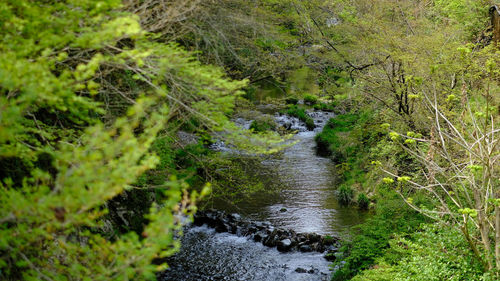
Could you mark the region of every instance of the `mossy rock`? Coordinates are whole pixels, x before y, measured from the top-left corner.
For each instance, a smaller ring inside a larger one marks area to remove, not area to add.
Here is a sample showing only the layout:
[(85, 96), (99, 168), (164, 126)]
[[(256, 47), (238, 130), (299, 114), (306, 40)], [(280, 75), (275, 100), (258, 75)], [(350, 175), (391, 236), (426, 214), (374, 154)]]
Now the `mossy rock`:
[(318, 99), (316, 96), (310, 95), (305, 95), (304, 98), (304, 104), (311, 105), (315, 105), (317, 103)]
[(311, 131), (314, 130), (314, 129), (316, 126), (313, 119), (309, 117), (309, 118), (306, 119), (305, 122), (307, 129)]
[(293, 117), (295, 117), (305, 123), (308, 130), (312, 130), (316, 127), (314, 123), (314, 120), (307, 114), (305, 109), (303, 107), (295, 105), (289, 105), (288, 109), (281, 112), (283, 113)]
[(273, 119), (267, 118), (262, 118), (264, 119), (260, 119), (252, 121), (251, 126), (250, 124), (250, 129), (254, 130), (256, 132), (263, 132), (271, 130), (275, 130), (277, 126)]

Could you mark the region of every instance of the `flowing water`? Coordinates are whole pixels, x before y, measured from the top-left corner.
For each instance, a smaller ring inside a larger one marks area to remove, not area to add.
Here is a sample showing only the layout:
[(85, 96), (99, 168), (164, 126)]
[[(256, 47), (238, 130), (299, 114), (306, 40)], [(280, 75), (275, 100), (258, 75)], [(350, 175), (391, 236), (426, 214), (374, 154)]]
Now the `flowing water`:
[[(214, 229), (203, 226), (190, 228), (182, 239), (183, 245), (180, 253), (169, 260), (171, 268), (162, 274), (159, 279), (164, 280), (241, 280), (270, 281), (281, 280), (285, 281), (302, 280), (328, 280), (329, 272), (328, 263), (321, 253), (302, 253), (298, 252), (282, 253), (275, 248), (270, 248), (246, 238), (227, 233), (216, 233)], [(296, 272), (297, 268), (304, 269), (304, 273)]]
[[(220, 204), (214, 207), (231, 212), (237, 212), (252, 220), (269, 221), (275, 226), (294, 230), (298, 232), (312, 232), (324, 235), (333, 235), (343, 237), (349, 234), (349, 229), (363, 220), (368, 215), (355, 209), (340, 206), (335, 197), (335, 165), (331, 160), (316, 155), (314, 136), (319, 133), (329, 118), (334, 116), (329, 112), (310, 112), (310, 116), (314, 118), (317, 128), (313, 131), (307, 131), (301, 122), (294, 118), (277, 115), (275, 118), (278, 124), (298, 130), (293, 140), (298, 142), (281, 153), (260, 161), (255, 169), (271, 171), (268, 177), (274, 177), (276, 181), (283, 185), (275, 196), (263, 193), (258, 193), (235, 206)], [(168, 263), (173, 267), (162, 275), (161, 280), (328, 280), (329, 270), (328, 263), (320, 253), (280, 253), (274, 248), (268, 248), (245, 238), (226, 233), (218, 233), (205, 227), (195, 227), (187, 230), (182, 241), (183, 245), (179, 254), (175, 255)], [(250, 124), (244, 120), (236, 120), (243, 126)], [(229, 151), (222, 144), (217, 147), (222, 151)]]

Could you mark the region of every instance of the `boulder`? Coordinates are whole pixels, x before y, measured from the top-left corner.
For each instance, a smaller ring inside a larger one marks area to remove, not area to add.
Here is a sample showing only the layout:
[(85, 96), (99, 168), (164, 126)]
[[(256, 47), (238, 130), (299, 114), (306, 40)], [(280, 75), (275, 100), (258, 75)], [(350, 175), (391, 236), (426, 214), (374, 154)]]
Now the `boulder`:
[(302, 252), (309, 252), (313, 251), (312, 247), (310, 245), (304, 244), (300, 246), (299, 245), (299, 250)]
[(290, 250), (292, 246), (292, 241), (289, 239), (285, 239), (280, 241), (277, 243), (277, 249), (282, 252), (285, 252), (290, 251)]
[(260, 232), (256, 233), (253, 237), (253, 240), (256, 242), (260, 242), (267, 238), (268, 236), (268, 235), (262, 232)]
[(307, 270), (303, 268), (299, 267), (295, 269), (295, 272), (300, 273), (307, 273)]
[(225, 232), (229, 232), (230, 226), (228, 224), (221, 222), (217, 224), (215, 228), (216, 232), (221, 233)]
[(308, 239), (311, 243), (318, 242), (321, 240), (321, 236), (317, 234), (313, 233), (308, 233), (307, 236), (307, 241)]
[(265, 239), (263, 241), (263, 245), (270, 247), (275, 247), (277, 245), (277, 241), (276, 240), (275, 235), (270, 235)]
[(234, 213), (229, 216), (229, 217), (231, 221), (240, 221), (241, 219), (241, 215), (237, 214), (238, 213)]

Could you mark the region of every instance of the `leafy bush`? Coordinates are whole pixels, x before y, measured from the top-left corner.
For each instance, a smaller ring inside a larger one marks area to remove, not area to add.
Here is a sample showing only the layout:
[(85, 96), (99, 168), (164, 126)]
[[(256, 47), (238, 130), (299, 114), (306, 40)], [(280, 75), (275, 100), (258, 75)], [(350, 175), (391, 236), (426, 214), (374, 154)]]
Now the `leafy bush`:
[[(201, 64), (192, 54), (176, 45), (160, 43), (141, 28), (139, 17), (123, 11), (122, 1), (45, 1), (41, 3), (24, 0), (2, 1), (0, 17), (0, 112), (0, 248), (0, 280), (65, 280), (85, 278), (91, 280), (131, 280), (154, 279), (156, 271), (165, 268), (165, 264), (153, 264), (152, 260), (172, 255), (180, 247), (175, 238), (181, 227), (174, 215), (183, 213), (187, 215), (195, 210), (196, 192), (186, 198), (187, 183), (174, 177), (170, 169), (189, 163), (182, 153), (176, 153), (168, 141), (160, 141), (160, 134), (175, 135), (176, 119), (188, 119), (192, 116), (203, 116), (203, 127), (213, 131), (231, 126), (227, 116), (232, 112), (235, 97), (246, 83), (226, 79), (222, 69)], [(106, 215), (117, 211), (109, 203), (124, 195), (131, 196), (127, 202), (141, 209), (134, 213), (132, 225), (120, 229), (113, 239), (106, 239), (104, 234), (117, 230), (109, 227)], [(149, 194), (158, 192), (162, 200), (154, 203)], [(143, 173), (160, 169), (156, 178)], [(153, 193), (147, 188), (149, 184), (156, 184)], [(178, 208), (181, 200), (187, 208)]]
[(248, 87), (244, 89), (244, 94), (241, 96), (244, 98), (248, 100), (248, 101), (255, 102), (257, 101), (257, 88), (255, 87)]
[[(335, 272), (331, 279), (335, 281), (348, 280), (356, 275), (363, 270), (370, 268), (376, 261), (376, 259), (384, 254), (384, 250), (389, 247), (389, 242), (393, 235), (399, 233), (410, 233), (418, 229), (421, 223), (426, 222), (425, 217), (413, 210), (402, 200), (398, 194), (391, 190), (380, 190), (377, 200), (376, 210), (376, 214), (364, 223), (356, 227), (358, 232), (351, 241), (345, 242), (341, 249), (347, 256), (345, 259), (336, 261), (332, 266), (338, 266), (341, 268)], [(344, 265), (341, 264), (344, 260)]]
[(367, 269), (351, 280), (361, 281), (386, 280), (393, 280), (397, 281), (410, 280), (422, 281), (429, 280), (498, 280), (494, 277), (483, 274), (481, 264), (476, 260), (461, 232), (446, 225), (437, 224), (423, 224), (418, 231), (408, 235), (399, 235), (389, 241), (390, 247), (384, 250), (384, 255), (374, 260), (377, 265), (374, 269)]
[(334, 107), (332, 104), (328, 104), (324, 103), (320, 102), (322, 103), (318, 103), (313, 106), (314, 109), (317, 110), (332, 112), (333, 112), (335, 108)]
[(318, 99), (316, 96), (312, 95), (305, 95), (304, 98), (304, 103), (308, 105), (315, 105), (317, 103)]
[(336, 137), (335, 133), (331, 130), (327, 130), (323, 129), (323, 131), (315, 136), (316, 146), (316, 151), (318, 155), (323, 156), (328, 156), (332, 155), (332, 151), (330, 149), (330, 144), (332, 139)]
[(356, 143), (341, 137), (341, 133), (350, 131), (353, 127), (358, 117), (357, 115), (349, 114), (347, 115), (340, 115), (329, 120), (323, 129), (322, 132), (316, 135), (315, 139), (317, 146), (317, 151), (319, 155), (327, 156), (334, 155), (333, 159), (335, 162), (340, 163), (346, 161), (349, 155), (353, 155), (360, 150), (354, 144)]

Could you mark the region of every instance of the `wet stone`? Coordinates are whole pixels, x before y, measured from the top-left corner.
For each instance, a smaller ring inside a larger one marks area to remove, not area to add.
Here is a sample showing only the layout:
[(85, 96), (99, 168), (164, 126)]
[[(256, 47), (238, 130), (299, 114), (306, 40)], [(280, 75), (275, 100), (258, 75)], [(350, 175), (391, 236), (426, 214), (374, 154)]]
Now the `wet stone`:
[[(256, 242), (259, 242), (268, 247), (275, 247), (282, 252), (298, 251), (303, 252), (322, 252), (334, 253), (339, 250), (336, 246), (338, 243), (338, 238), (328, 236), (328, 237), (313, 233), (297, 233), (292, 230), (273, 227), (270, 222), (256, 222), (245, 220), (238, 214), (227, 214), (221, 211), (210, 210), (208, 211), (199, 211), (194, 217), (194, 225), (200, 226), (205, 225), (215, 229), (217, 233), (227, 232), (242, 237), (248, 237)], [(331, 259), (330, 255), (324, 258)]]
[(311, 252), (312, 250), (311, 246), (309, 245), (301, 245), (299, 248), (300, 251), (303, 252)]
[(259, 232), (260, 233), (256, 233), (253, 238), (254, 240), (254, 241), (258, 242), (262, 241), (266, 238), (269, 237), (263, 233)]
[(334, 254), (334, 253), (327, 252), (327, 254), (323, 257), (327, 260), (332, 262), (336, 260), (337, 258)]
[(282, 240), (278, 243), (277, 248), (279, 251), (284, 252), (289, 251), (292, 245), (292, 241), (289, 239), (286, 239)]
[(295, 269), (295, 272), (300, 273), (307, 273), (308, 271), (306, 269), (298, 267), (298, 268)]
[(230, 229), (228, 225), (224, 224), (220, 224), (216, 226), (215, 229), (216, 231), (220, 233), (225, 232), (229, 232), (228, 230)]
[(241, 215), (237, 214), (238, 213), (234, 213), (230, 215), (230, 217), (233, 221), (237, 221), (241, 220)]

